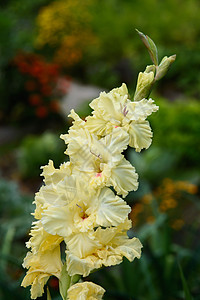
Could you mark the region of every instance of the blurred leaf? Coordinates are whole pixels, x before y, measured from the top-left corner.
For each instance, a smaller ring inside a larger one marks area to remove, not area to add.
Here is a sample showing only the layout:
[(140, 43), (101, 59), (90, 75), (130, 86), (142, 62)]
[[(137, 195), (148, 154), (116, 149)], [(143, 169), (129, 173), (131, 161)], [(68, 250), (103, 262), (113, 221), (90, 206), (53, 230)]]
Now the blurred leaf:
[(188, 285), (185, 279), (182, 268), (180, 264), (180, 262), (178, 265), (179, 267), (181, 279), (184, 291), (185, 296), (185, 300), (193, 300), (193, 299), (191, 295), (189, 290)]

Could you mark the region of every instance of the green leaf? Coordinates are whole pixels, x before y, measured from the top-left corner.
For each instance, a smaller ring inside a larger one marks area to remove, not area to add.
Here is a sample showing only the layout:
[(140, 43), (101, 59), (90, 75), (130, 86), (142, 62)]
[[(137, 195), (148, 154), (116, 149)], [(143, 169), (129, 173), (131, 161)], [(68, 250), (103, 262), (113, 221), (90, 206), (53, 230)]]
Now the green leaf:
[(136, 30), (140, 37), (142, 41), (146, 47), (150, 55), (152, 61), (157, 67), (158, 65), (158, 55), (157, 48), (155, 44), (151, 38), (149, 36), (145, 35), (141, 32), (136, 29)]
[(63, 300), (67, 300), (67, 292), (70, 287), (74, 284), (78, 282), (81, 276), (80, 275), (76, 275), (70, 276), (67, 271), (66, 265), (66, 261), (64, 264), (61, 272), (61, 276), (59, 282), (59, 290)]
[(188, 285), (184, 276), (182, 268), (179, 262), (178, 264), (179, 268), (181, 277), (181, 279), (184, 291), (185, 299), (186, 300), (193, 300), (193, 299), (189, 290)]
[(59, 282), (59, 290), (63, 300), (66, 300), (67, 298), (67, 290), (69, 289), (71, 281), (71, 277), (68, 274), (66, 268), (66, 263), (64, 263), (61, 273), (61, 276)]

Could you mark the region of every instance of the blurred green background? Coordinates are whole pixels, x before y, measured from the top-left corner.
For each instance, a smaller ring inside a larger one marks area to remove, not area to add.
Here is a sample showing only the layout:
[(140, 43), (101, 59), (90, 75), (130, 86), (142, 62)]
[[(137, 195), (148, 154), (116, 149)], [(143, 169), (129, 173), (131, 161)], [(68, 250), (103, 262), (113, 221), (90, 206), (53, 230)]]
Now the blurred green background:
[[(157, 45), (160, 61), (164, 55), (177, 54), (177, 59), (165, 77), (155, 87), (152, 96), (161, 109), (149, 118), (154, 132), (153, 142), (149, 150), (139, 153), (129, 150), (125, 153), (138, 172), (140, 185), (137, 192), (130, 193), (126, 199), (133, 209), (129, 217), (134, 221), (130, 236), (138, 236), (144, 246), (141, 260), (130, 263), (125, 260), (121, 265), (99, 271), (89, 276), (88, 280), (92, 280), (106, 289), (105, 299), (150, 300), (200, 299), (200, 259), (199, 224), (200, 200), (199, 196), (200, 170), (200, 36), (200, 2), (196, 0), (185, 1), (175, 0), (122, 0), (64, 0), (60, 1), (38, 0), (8, 0), (0, 4), (0, 237), (0, 299), (15, 299), (24, 300), (30, 298), (29, 289), (20, 288), (20, 283), (25, 273), (21, 265), (26, 252), (25, 243), (29, 238), (28, 233), (33, 220), (30, 214), (35, 209), (31, 202), (42, 183), (40, 166), (47, 164), (49, 159), (54, 160), (56, 166), (67, 159), (64, 154), (65, 145), (59, 138), (60, 133), (66, 133), (71, 122), (66, 118), (71, 105), (83, 118), (90, 113), (88, 103), (98, 95), (98, 90), (108, 90), (121, 85), (123, 81), (129, 86), (130, 95), (134, 93), (138, 72), (144, 70), (147, 64), (151, 64), (150, 57), (135, 30), (136, 28), (150, 36)], [(54, 300), (59, 299), (57, 279), (53, 278), (48, 283)]]

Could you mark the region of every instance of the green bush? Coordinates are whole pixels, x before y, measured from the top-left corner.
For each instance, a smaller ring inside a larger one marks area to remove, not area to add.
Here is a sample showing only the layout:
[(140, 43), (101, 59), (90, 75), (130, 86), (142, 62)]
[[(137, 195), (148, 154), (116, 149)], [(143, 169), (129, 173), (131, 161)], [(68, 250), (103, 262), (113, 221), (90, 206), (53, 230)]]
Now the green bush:
[(200, 106), (199, 102), (191, 100), (183, 100), (172, 102), (168, 102), (163, 99), (157, 102), (160, 107), (159, 111), (152, 117), (150, 118), (150, 122), (153, 128), (154, 136), (153, 145), (161, 147), (162, 149), (171, 151), (178, 156), (179, 160), (178, 165), (183, 168), (188, 169), (196, 168), (200, 168), (199, 151), (200, 153), (200, 142), (199, 138), (200, 126), (199, 118), (200, 112)]
[(0, 299), (13, 299), (13, 294), (15, 299), (20, 300), (29, 299), (29, 292), (20, 288), (22, 277), (24, 272), (21, 264), (26, 252), (24, 245), (24, 241), (28, 239), (28, 233), (32, 220), (31, 213), (33, 209), (32, 200), (33, 202), (33, 197), (21, 193), (18, 186), (15, 182), (5, 180), (0, 177), (0, 193), (1, 197), (0, 204), (0, 237), (1, 235), (0, 244), (0, 271), (1, 275), (0, 286)]
[[(130, 76), (127, 78), (128, 74), (132, 72), (133, 81), (137, 73), (145, 68), (146, 64), (150, 62), (148, 55), (145, 56), (145, 51), (141, 42), (134, 30), (136, 28), (149, 35), (155, 42), (158, 47), (160, 55), (160, 59), (165, 55), (177, 54), (177, 60), (167, 77), (171, 84), (171, 88), (176, 89), (180, 89), (185, 93), (196, 95), (200, 94), (199, 76), (200, 45), (198, 38), (200, 31), (200, 22), (198, 10), (198, 0), (183, 2), (179, 10), (180, 2), (177, 0), (174, 1), (170, 0), (163, 1), (155, 0), (133, 1), (105, 0), (101, 1), (95, 0), (91, 9), (93, 17), (91, 26), (97, 39), (96, 45), (90, 45), (87, 53), (92, 64), (86, 59), (88, 75), (91, 81), (97, 78), (101, 80), (98, 84), (104, 83), (109, 88), (117, 84), (119, 80), (126, 81), (130, 84), (134, 84)], [(106, 76), (101, 76), (102, 70), (107, 71)], [(115, 82), (110, 82), (110, 76)], [(124, 63), (126, 58), (129, 64)], [(167, 82), (165, 78), (163, 85)]]
[(64, 142), (58, 138), (58, 134), (49, 133), (45, 133), (40, 136), (30, 136), (25, 138), (18, 150), (17, 158), (18, 168), (20, 173), (22, 177), (27, 178), (31, 178), (38, 177), (41, 172), (40, 167), (46, 165), (51, 158), (54, 162), (56, 168), (67, 158), (64, 154), (65, 148)]

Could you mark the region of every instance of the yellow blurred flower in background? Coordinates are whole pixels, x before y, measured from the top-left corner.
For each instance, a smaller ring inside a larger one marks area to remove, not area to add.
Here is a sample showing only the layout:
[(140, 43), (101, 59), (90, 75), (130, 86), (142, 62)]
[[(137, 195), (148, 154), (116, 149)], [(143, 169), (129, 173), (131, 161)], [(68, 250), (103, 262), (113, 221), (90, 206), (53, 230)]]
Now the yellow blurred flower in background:
[(95, 42), (95, 37), (91, 30), (90, 22), (92, 15), (90, 12), (89, 8), (92, 2), (91, 0), (82, 1), (80, 0), (62, 0), (53, 2), (46, 6), (41, 9), (37, 18), (38, 34), (36, 40), (36, 47), (41, 48), (48, 45), (56, 49), (54, 57), (55, 61), (63, 66), (71, 66), (75, 64), (81, 60), (84, 52), (87, 48), (88, 44)]

